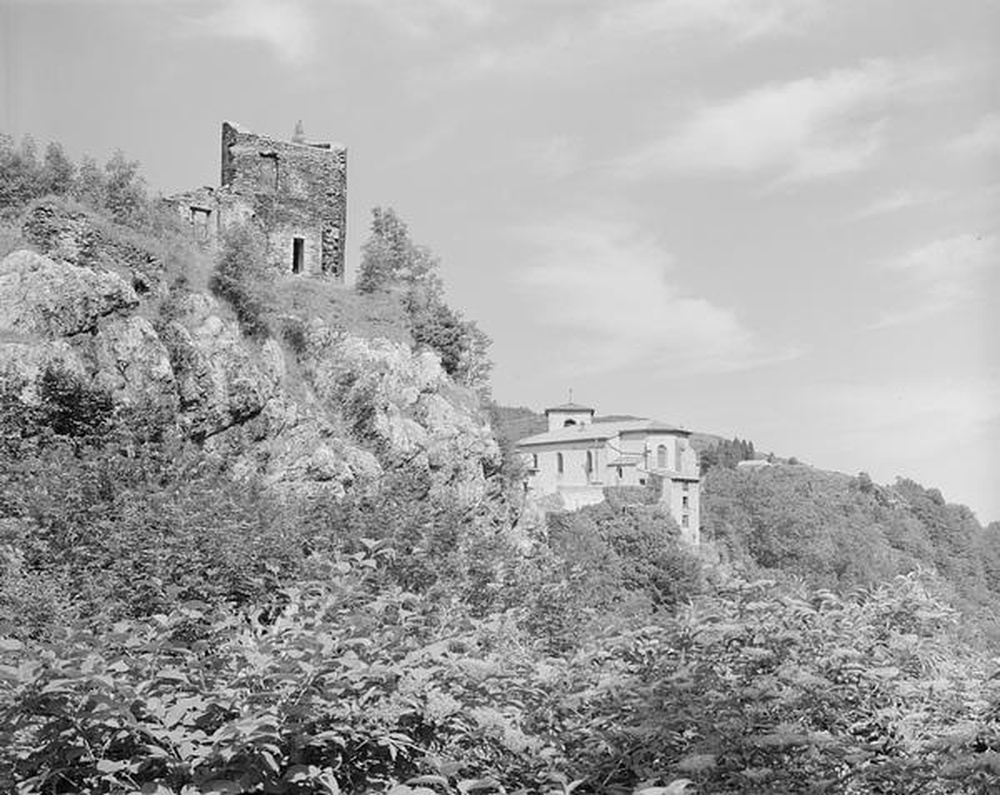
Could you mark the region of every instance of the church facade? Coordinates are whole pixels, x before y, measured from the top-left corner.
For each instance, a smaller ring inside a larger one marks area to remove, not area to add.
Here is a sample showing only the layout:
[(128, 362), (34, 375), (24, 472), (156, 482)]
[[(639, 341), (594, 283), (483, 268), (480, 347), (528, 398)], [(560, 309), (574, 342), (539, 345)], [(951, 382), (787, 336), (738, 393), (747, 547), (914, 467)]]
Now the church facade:
[(700, 473), (697, 453), (690, 444), (691, 431), (655, 420), (639, 419), (594, 422), (595, 409), (572, 402), (546, 409), (548, 428), (545, 432), (519, 440), (516, 446), (528, 469), (527, 488), (530, 496), (558, 495), (568, 510), (603, 501), (605, 487), (622, 486), (652, 487), (680, 526), (684, 538), (691, 543), (698, 544), (700, 517)]

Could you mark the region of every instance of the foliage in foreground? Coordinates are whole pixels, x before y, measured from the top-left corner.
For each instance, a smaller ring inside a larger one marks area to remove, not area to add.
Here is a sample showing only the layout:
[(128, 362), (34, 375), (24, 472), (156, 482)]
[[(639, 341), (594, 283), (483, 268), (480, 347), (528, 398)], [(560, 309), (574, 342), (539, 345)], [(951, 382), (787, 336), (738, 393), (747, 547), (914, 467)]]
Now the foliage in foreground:
[(242, 612), (191, 601), (146, 621), (124, 621), (97, 637), (80, 624), (41, 644), (3, 640), (0, 655), (0, 762), (7, 771), (3, 789), (16, 792), (319, 793), (384, 789), (409, 780), (434, 792), (546, 790), (557, 777), (580, 779), (583, 792), (616, 792), (687, 779), (701, 792), (993, 792), (1000, 783), (1000, 696), (983, 657), (955, 639), (953, 613), (914, 575), (844, 600), (829, 592), (790, 594), (765, 583), (733, 583), (672, 616), (658, 613), (640, 626), (610, 628), (565, 657), (544, 657), (518, 625), (518, 610), (474, 620), (457, 605), (436, 605), (380, 580), (380, 547), (372, 543), (366, 551), (326, 563), (320, 580), (283, 590), (284, 606), (274, 613)]
[(436, 504), (405, 470), (393, 474), (382, 494), (334, 505), (282, 505), (186, 443), (158, 435), (153, 417), (121, 417), (115, 407), (71, 379), (52, 375), (34, 417), (0, 400), (3, 450), (0, 500), (0, 792), (318, 793), (396, 790), (396, 795), (490, 791), (563, 792), (622, 793), (673, 786), (675, 792), (995, 792), (1000, 785), (1000, 699), (995, 664), (938, 590), (941, 581), (918, 572), (843, 594), (740, 580), (719, 569), (705, 579), (658, 506), (619, 499), (552, 522), (547, 543), (521, 554), (505, 539), (503, 514)]

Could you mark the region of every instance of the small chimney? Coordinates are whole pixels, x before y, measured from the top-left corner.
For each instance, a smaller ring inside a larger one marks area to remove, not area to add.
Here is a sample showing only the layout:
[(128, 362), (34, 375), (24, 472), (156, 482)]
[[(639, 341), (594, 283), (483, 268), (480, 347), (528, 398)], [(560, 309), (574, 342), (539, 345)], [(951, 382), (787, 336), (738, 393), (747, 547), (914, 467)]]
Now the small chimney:
[(306, 143), (305, 135), (302, 121), (300, 118), (296, 123), (291, 140), (293, 143), (300, 144)]

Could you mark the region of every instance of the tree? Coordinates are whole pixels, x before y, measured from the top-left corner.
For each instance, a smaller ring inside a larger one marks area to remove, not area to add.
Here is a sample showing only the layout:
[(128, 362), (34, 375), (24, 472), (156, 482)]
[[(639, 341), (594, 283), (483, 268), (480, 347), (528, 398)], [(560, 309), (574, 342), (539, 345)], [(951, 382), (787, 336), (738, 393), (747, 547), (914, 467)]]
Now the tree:
[(46, 149), (42, 168), (41, 177), (43, 192), (49, 194), (64, 195), (70, 193), (74, 187), (75, 166), (67, 157), (61, 145), (57, 142), (50, 142)]
[(104, 208), (107, 194), (107, 181), (104, 173), (94, 158), (86, 155), (82, 159), (80, 165), (74, 193), (77, 199), (83, 203), (95, 209)]
[(357, 290), (368, 294), (396, 287), (404, 290), (403, 302), (410, 321), (410, 330), (416, 343), (431, 348), (440, 355), (442, 368), (462, 384), (475, 388), (486, 388), (492, 364), (485, 353), (492, 341), (471, 321), (465, 320), (460, 313), (447, 305), (443, 297), (443, 284), (438, 273), (439, 260), (431, 250), (412, 241), (406, 223), (390, 208), (375, 207), (373, 211), (372, 234), (362, 247), (362, 261), (357, 283)]
[(428, 248), (414, 244), (410, 238), (407, 224), (390, 208), (375, 207), (372, 212), (372, 234), (362, 247), (362, 260), (356, 288), (365, 294), (387, 289), (392, 285), (414, 287), (419, 286), (423, 291), (439, 292), (441, 288), (440, 280), (436, 274), (438, 260)]
[(43, 193), (40, 168), (38, 163), (35, 141), (29, 136), (25, 136), (18, 147), (14, 147), (12, 139), (4, 134), (0, 139), (0, 207), (20, 207)]
[(139, 219), (146, 204), (146, 193), (143, 179), (139, 174), (140, 162), (127, 160), (122, 150), (118, 150), (105, 166), (106, 178), (106, 190), (105, 205), (115, 220), (122, 223), (134, 222)]

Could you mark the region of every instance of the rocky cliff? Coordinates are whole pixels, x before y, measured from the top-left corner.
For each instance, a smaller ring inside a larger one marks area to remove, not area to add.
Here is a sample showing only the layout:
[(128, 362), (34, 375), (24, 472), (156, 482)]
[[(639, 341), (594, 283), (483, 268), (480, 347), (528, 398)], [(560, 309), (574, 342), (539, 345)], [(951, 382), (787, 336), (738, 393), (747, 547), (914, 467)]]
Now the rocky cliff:
[(476, 394), (453, 384), (434, 353), (414, 351), (403, 342), (362, 337), (321, 317), (297, 318), (304, 330), (294, 352), (274, 339), (257, 342), (246, 339), (228, 310), (207, 293), (189, 290), (166, 300), (168, 276), (163, 252), (111, 229), (103, 221), (54, 203), (42, 203), (28, 210), (20, 232), (27, 245), (0, 261), (0, 387), (26, 405), (40, 401), (40, 385), (47, 372), (58, 371), (110, 397), (116, 406), (156, 409), (189, 437), (232, 460), (235, 473), (259, 476), (273, 488), (326, 492), (338, 498), (353, 489), (375, 488), (385, 471), (403, 466), (426, 478), (432, 489), (446, 489), (464, 503), (473, 503), (486, 492), (486, 474), (498, 464), (499, 451)]

